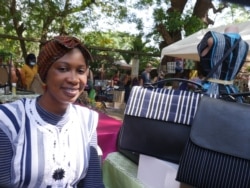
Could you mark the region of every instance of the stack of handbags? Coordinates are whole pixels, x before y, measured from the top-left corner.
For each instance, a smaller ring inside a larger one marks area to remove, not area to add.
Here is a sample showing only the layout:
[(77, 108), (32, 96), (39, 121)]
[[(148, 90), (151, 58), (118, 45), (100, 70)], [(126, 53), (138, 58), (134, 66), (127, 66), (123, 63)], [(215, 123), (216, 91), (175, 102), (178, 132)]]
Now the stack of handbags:
[[(179, 164), (176, 180), (200, 188), (250, 188), (250, 104), (231, 102), (206, 96), (204, 94), (188, 91), (154, 88), (147, 88), (134, 86), (132, 90), (128, 102), (126, 106), (124, 120), (120, 132), (118, 140), (118, 150), (137, 164), (140, 153)], [(238, 93), (236, 97), (242, 95)]]
[(191, 128), (190, 137), (180, 159), (179, 167), (176, 180), (201, 188), (250, 188), (250, 109), (250, 105), (241, 103), (229, 102), (222, 100), (215, 99), (203, 96), (200, 102)]
[(148, 88), (137, 86), (133, 86), (125, 111), (124, 117), (118, 140), (118, 151), (119, 151), (133, 161), (138, 164), (139, 154), (143, 154), (155, 157), (175, 163), (179, 163), (180, 157), (188, 140), (190, 132), (190, 127), (197, 110), (198, 104), (202, 95), (203, 94), (189, 91), (160, 88), (148, 87)]

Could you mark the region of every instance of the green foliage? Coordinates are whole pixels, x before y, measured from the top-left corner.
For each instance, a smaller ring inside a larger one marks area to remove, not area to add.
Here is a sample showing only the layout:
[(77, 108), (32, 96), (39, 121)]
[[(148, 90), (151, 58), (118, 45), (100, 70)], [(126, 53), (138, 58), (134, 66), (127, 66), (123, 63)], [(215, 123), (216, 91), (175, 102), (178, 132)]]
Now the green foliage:
[(250, 72), (250, 66), (247, 66), (246, 69), (247, 72)]
[(249, 12), (249, 8), (247, 9), (244, 7), (240, 6), (236, 4), (232, 4), (227, 11), (227, 15), (229, 16), (224, 17), (224, 19), (230, 21), (228, 22), (233, 22), (238, 23), (248, 20), (249, 20), (250, 16)]
[(89, 16), (90, 5), (94, 3), (90, 0), (85, 0), (77, 4), (73, 4), (69, 1), (53, 0), (54, 1), (46, 0), (39, 0), (34, 1), (26, 0), (12, 0), (14, 1), (2, 0), (6, 2), (0, 4), (0, 15), (6, 15), (0, 18), (0, 34), (6, 34), (6, 33), (10, 36), (15, 36), (20, 37), (34, 39), (34, 41), (25, 41), (24, 45), (21, 50), (20, 47), (21, 41), (10, 39), (5, 39), (9, 42), (5, 42), (3, 38), (0, 47), (2, 47), (9, 51), (13, 52), (19, 60), (28, 53), (31, 52), (38, 54), (39, 48), (39, 43), (35, 42), (41, 40), (46, 40), (55, 35), (66, 33), (75, 35), (76, 33), (80, 33), (85, 24), (89, 23)]
[(189, 16), (189, 15), (185, 17), (184, 24), (185, 35), (188, 36), (192, 34), (205, 27), (205, 26), (201, 19), (200, 19), (195, 16)]
[[(168, 11), (165, 9), (169, 7), (167, 6), (163, 6), (159, 8), (155, 8), (154, 11), (153, 16), (155, 21), (155, 25), (162, 24), (164, 25), (166, 29), (170, 34), (174, 32), (176, 32), (185, 31), (185, 35), (187, 36), (195, 32), (204, 27), (202, 20), (193, 15), (193, 11), (190, 9), (186, 10), (185, 13), (183, 13), (176, 11)], [(150, 37), (153, 37), (155, 41), (159, 41), (160, 36), (157, 30), (152, 30), (151, 34), (147, 35)], [(160, 0), (156, 2), (163, 4)], [(166, 0), (166, 4), (170, 3)]]
[(128, 33), (116, 32), (102, 32), (98, 31), (92, 32), (82, 34), (82, 38), (86, 45), (90, 47), (93, 46), (97, 46), (101, 48), (105, 48), (114, 49), (114, 51), (103, 51), (99, 50), (91, 49), (91, 53), (96, 57), (103, 57), (97, 60), (91, 64), (91, 68), (95, 73), (100, 69), (103, 64), (106, 69), (106, 75), (113, 75), (116, 69), (108, 69), (112, 67), (115, 60), (120, 60), (124, 59), (128, 63), (130, 63), (131, 59), (135, 57), (139, 59), (140, 63), (140, 70), (143, 70), (145, 66), (148, 61), (153, 61), (159, 64), (159, 61), (154, 58), (141, 55), (137, 55), (132, 53), (120, 52), (115, 52), (116, 49), (127, 51), (133, 52), (133, 51), (137, 52), (146, 53), (158, 53), (159, 55), (159, 50), (147, 46), (148, 42), (143, 40), (143, 36), (141, 34), (137, 35), (129, 35)]
[(177, 11), (170, 12), (167, 14), (166, 15), (166, 10), (162, 8), (158, 8), (154, 10), (154, 18), (157, 24), (159, 22), (164, 24), (166, 28), (169, 32), (173, 32), (180, 31), (184, 29), (186, 33), (187, 36), (195, 32), (204, 27), (202, 20), (196, 17), (191, 15), (191, 12), (187, 11), (188, 14), (184, 15)]
[(168, 13), (166, 17), (166, 27), (169, 31), (173, 32), (174, 31), (179, 31), (183, 28), (184, 22), (183, 18), (182, 20), (182, 15), (181, 13), (177, 11), (173, 11), (173, 12)]
[[(1, 0), (0, 7), (0, 34), (7, 34), (11, 36), (34, 40), (26, 40), (23, 45), (22, 40), (17, 40), (9, 37), (1, 38), (0, 49), (3, 49), (13, 54), (13, 59), (17, 62), (22, 62), (24, 56), (28, 53), (32, 52), (38, 54), (40, 45), (39, 40), (49, 40), (53, 35), (64, 34), (76, 35), (84, 40), (87, 46), (96, 46), (100, 47), (145, 52), (147, 53), (152, 52), (159, 53), (159, 49), (149, 43), (153, 41), (158, 45), (163, 38), (157, 29), (157, 24), (163, 24), (167, 32), (172, 33), (179, 32), (184, 30), (187, 36), (204, 27), (201, 20), (193, 15), (193, 6), (187, 6), (191, 8), (182, 13), (175, 11), (168, 11), (171, 5), (169, 0), (99, 0), (76, 0), (78, 1), (69, 0)], [(115, 59), (119, 59), (124, 58), (128, 63), (135, 54), (121, 53), (110, 51), (101, 51), (90, 49), (93, 54), (104, 58), (92, 65), (98, 69), (104, 62), (107, 67)], [(103, 25), (109, 25), (114, 27), (125, 22), (136, 23), (139, 34), (134, 35), (129, 34), (130, 30), (125, 33), (120, 32), (116, 32), (102, 28)], [(155, 25), (149, 29), (148, 36), (144, 32), (145, 27), (148, 27), (142, 17), (138, 16), (135, 10), (151, 10), (154, 9), (153, 16)], [(241, 21), (250, 17), (242, 7), (232, 5), (228, 14), (230, 14), (234, 21)], [(149, 61), (155, 61), (157, 65), (157, 59), (147, 56), (138, 56), (141, 63), (140, 68)], [(103, 21), (109, 18), (107, 22)], [(82, 32), (88, 30), (90, 32)]]
[(5, 49), (0, 49), (0, 60), (1, 64), (7, 65), (12, 59), (12, 55), (13, 56), (10, 52), (3, 50)]
[(140, 0), (136, 2), (135, 1), (134, 7), (140, 9), (144, 9), (145, 5), (146, 7), (151, 6), (155, 4), (155, 1), (153, 0)]
[(162, 22), (160, 23), (165, 23), (167, 20), (166, 10), (165, 10), (162, 8), (155, 8), (153, 13), (154, 19), (157, 23)]

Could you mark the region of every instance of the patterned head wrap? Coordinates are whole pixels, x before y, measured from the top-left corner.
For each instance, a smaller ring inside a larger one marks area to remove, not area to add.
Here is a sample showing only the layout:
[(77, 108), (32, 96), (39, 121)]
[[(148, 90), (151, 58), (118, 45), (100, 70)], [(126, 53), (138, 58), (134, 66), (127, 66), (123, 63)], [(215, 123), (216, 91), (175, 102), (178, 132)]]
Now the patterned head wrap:
[(37, 58), (38, 70), (38, 72), (42, 81), (45, 82), (48, 71), (52, 64), (67, 53), (74, 48), (76, 48), (80, 49), (82, 53), (85, 58), (87, 65), (89, 64), (89, 61), (92, 61), (92, 57), (90, 53), (87, 49), (81, 42), (80, 40), (74, 37), (68, 36), (58, 36), (53, 38), (53, 39), (48, 41), (43, 45), (41, 50)]

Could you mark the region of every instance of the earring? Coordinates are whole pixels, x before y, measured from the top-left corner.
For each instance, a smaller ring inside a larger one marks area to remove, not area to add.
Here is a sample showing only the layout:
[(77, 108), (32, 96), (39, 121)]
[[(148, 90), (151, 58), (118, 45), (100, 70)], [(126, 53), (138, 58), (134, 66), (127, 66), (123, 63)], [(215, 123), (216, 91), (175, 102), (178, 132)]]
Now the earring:
[(43, 91), (46, 91), (47, 90), (47, 86), (48, 85), (44, 84), (42, 86)]

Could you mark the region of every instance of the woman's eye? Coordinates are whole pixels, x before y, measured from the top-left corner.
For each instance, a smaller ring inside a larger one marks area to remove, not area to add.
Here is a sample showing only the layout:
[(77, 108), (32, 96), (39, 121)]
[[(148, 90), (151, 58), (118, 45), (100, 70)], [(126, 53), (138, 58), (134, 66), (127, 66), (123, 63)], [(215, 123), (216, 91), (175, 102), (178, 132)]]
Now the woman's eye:
[(81, 74), (83, 74), (87, 71), (84, 69), (78, 69), (78, 73)]
[(59, 67), (58, 70), (62, 72), (66, 72), (68, 69), (65, 67)]

